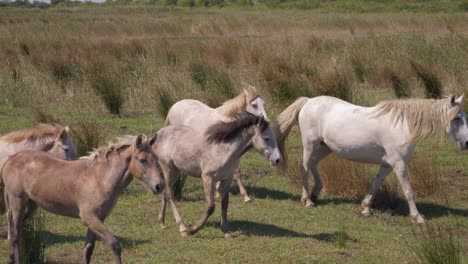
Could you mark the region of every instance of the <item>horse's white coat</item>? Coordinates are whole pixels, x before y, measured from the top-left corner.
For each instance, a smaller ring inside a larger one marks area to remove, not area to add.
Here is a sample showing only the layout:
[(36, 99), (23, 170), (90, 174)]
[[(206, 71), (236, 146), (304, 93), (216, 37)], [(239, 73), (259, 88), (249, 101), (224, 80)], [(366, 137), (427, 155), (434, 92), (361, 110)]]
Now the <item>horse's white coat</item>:
[[(365, 107), (354, 105), (333, 97), (320, 96), (313, 98), (300, 98), (278, 116), (278, 137), (283, 143), (296, 119), (299, 124), (303, 146), (303, 160), (301, 166), (301, 170), (303, 186), (302, 191), (302, 201), (307, 206), (314, 206), (313, 201), (309, 198), (308, 183), (308, 175), (310, 170), (314, 177), (315, 185), (312, 195), (318, 196), (323, 186), (317, 168), (318, 162), (332, 152), (345, 159), (361, 162), (377, 164), (381, 166), (376, 178), (362, 203), (364, 216), (370, 214), (370, 205), (374, 194), (384, 179), (393, 169), (399, 180), (410, 207), (410, 214), (416, 222), (421, 223), (425, 220), (417, 210), (412, 189), (409, 182), (408, 163), (412, 157), (416, 142), (409, 142), (414, 133), (408, 125), (407, 120), (412, 117), (402, 115), (397, 118), (390, 112), (381, 114), (379, 105), (372, 107)], [(428, 119), (437, 117), (442, 120), (418, 120), (418, 128), (424, 126), (424, 122), (432, 122), (438, 124), (447, 124), (445, 129), (451, 138), (455, 139), (460, 149), (466, 149), (468, 145), (468, 129), (466, 115), (461, 107), (462, 97), (455, 99), (453, 96), (443, 101), (427, 100), (418, 102), (430, 104), (424, 111), (434, 111), (432, 115), (426, 112), (422, 116)], [(450, 116), (454, 108), (458, 106), (459, 110), (456, 118), (452, 120)]]

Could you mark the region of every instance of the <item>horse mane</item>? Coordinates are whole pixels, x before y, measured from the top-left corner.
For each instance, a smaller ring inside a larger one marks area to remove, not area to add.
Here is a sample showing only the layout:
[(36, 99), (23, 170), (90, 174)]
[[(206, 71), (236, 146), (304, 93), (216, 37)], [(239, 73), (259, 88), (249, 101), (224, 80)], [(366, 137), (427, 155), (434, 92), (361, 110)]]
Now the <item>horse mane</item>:
[(131, 147), (135, 141), (136, 140), (136, 136), (126, 135), (127, 136), (120, 137), (115, 140), (109, 142), (108, 145), (102, 146), (93, 150), (89, 152), (87, 156), (80, 157), (79, 159), (86, 160), (94, 161), (100, 158), (107, 158), (109, 154), (110, 154), (122, 148)]
[(428, 137), (436, 132), (440, 128), (448, 125), (449, 122), (456, 117), (461, 107), (451, 107), (450, 98), (445, 98), (443, 99), (406, 99), (383, 101), (376, 105), (373, 111), (374, 117), (375, 118), (389, 114), (391, 115), (390, 117), (394, 124), (401, 122), (406, 121), (410, 133), (410, 137), (407, 144), (414, 143), (420, 140)]
[(244, 89), (247, 93), (247, 95), (244, 94), (244, 91), (242, 91), (235, 97), (225, 102), (220, 106), (215, 109), (218, 113), (224, 116), (229, 117), (233, 117), (237, 114), (245, 110), (246, 105), (251, 102), (255, 99), (260, 96), (257, 90), (252, 86), (248, 86), (248, 89)]
[[(216, 143), (229, 142), (236, 138), (243, 130), (249, 127), (258, 123), (260, 118), (244, 111), (234, 116), (232, 120), (225, 122), (226, 121), (221, 121), (208, 127), (208, 128), (205, 132), (205, 137), (209, 143)], [(269, 125), (266, 121), (262, 128), (262, 130), (266, 129)]]
[(0, 136), (0, 140), (9, 143), (17, 143), (21, 142), (25, 140), (30, 143), (40, 140), (44, 141), (49, 140), (58, 136), (62, 128), (60, 126), (42, 123), (38, 123), (35, 127), (29, 129), (25, 129), (17, 131), (11, 132), (1, 137)]

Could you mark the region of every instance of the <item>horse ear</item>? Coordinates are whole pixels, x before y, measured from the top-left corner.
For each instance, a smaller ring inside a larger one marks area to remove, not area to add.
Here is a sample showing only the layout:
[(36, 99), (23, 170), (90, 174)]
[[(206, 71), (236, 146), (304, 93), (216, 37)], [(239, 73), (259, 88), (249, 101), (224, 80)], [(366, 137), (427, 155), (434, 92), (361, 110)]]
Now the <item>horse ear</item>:
[(464, 95), (463, 93), (462, 95), (455, 100), (456, 103), (461, 104), (462, 104), (463, 99)]
[(61, 141), (62, 142), (64, 142), (69, 136), (69, 127), (68, 125), (66, 126), (60, 130), (59, 134), (57, 139)]
[(248, 92), (244, 87), (243, 89), (243, 93), (245, 97), (247, 97), (249, 93)]
[(140, 135), (136, 138), (135, 146), (136, 148), (140, 148), (142, 146), (143, 142), (143, 137), (144, 136)]
[(451, 105), (454, 105), (456, 103), (455, 100), (455, 96), (454, 95), (450, 95), (450, 101)]
[(151, 140), (150, 139), (149, 145), (151, 146), (156, 142), (157, 138), (157, 132)]

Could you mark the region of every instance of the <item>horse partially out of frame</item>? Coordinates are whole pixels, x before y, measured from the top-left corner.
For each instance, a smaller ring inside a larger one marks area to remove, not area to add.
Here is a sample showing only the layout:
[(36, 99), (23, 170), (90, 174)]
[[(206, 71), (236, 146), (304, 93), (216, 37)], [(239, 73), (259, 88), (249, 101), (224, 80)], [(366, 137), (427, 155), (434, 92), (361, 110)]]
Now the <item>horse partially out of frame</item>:
[(55, 158), (45, 152), (35, 151), (22, 151), (12, 156), (5, 162), (1, 175), (4, 187), (11, 247), (9, 263), (20, 263), (20, 247), (23, 221), (26, 210), (32, 211), (36, 208), (40, 207), (51, 213), (76, 218), (80, 218), (82, 223), (88, 228), (84, 252), (84, 262), (89, 264), (97, 236), (106, 242), (114, 253), (116, 263), (121, 263), (121, 249), (118, 241), (104, 224), (104, 219), (109, 215), (116, 203), (119, 196), (126, 188), (134, 177), (140, 180), (155, 194), (163, 191), (164, 185), (157, 162), (157, 157), (152, 150), (151, 145), (155, 142), (156, 137), (147, 142), (142, 136), (130, 138), (126, 138), (114, 144), (96, 150), (88, 156), (75, 161), (66, 161)]
[[(365, 107), (354, 105), (336, 98), (327, 96), (321, 96), (313, 98), (299, 98), (279, 115), (277, 119), (278, 123), (276, 128), (278, 143), (286, 163), (285, 150), (285, 141), (293, 125), (299, 123), (303, 146), (303, 158), (300, 167), (302, 178), (302, 201), (306, 207), (312, 207), (322, 188), (322, 182), (316, 165), (330, 153), (334, 152), (339, 156), (350, 160), (369, 163), (379, 164), (380, 168), (375, 179), (362, 202), (362, 214), (366, 216), (371, 215), (370, 206), (374, 195), (387, 175), (393, 170), (397, 176), (409, 205), (410, 214), (414, 222), (422, 224), (425, 220), (417, 209), (409, 179), (408, 166), (413, 154), (416, 143), (420, 140), (429, 136), (439, 129), (444, 129), (447, 133), (457, 144), (460, 149), (468, 149), (468, 134), (467, 117), (462, 108), (462, 96), (458, 98), (452, 97), (437, 100), (429, 99), (412, 99), (383, 101), (373, 107)], [(314, 188), (309, 198), (308, 177), (310, 171), (314, 178)]]

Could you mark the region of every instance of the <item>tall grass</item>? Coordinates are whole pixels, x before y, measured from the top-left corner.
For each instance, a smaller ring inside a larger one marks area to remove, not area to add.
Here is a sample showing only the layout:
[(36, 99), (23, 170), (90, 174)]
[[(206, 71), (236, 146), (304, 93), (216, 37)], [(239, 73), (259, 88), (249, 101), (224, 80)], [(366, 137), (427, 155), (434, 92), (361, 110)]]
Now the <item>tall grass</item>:
[(76, 124), (73, 124), (71, 132), (71, 137), (73, 140), (76, 150), (78, 156), (84, 156), (95, 148), (98, 148), (103, 142), (103, 130), (102, 132), (103, 127), (99, 125), (96, 121), (87, 121)]
[(460, 239), (459, 235), (455, 234), (454, 231), (443, 227), (439, 225), (429, 224), (419, 227), (414, 233), (417, 240), (412, 246), (413, 251), (421, 263), (436, 264), (461, 264)]
[(109, 74), (100, 74), (95, 76), (95, 77), (92, 81), (92, 87), (101, 98), (107, 108), (109, 112), (115, 115), (120, 115), (121, 113), (124, 100), (121, 84)]
[(413, 61), (412, 60), (411, 65), (417, 76), (423, 83), (424, 84), (425, 92), (427, 98), (432, 98), (437, 99), (442, 98), (443, 89), (442, 88), (442, 83), (440, 79), (437, 75), (434, 69), (430, 69), (430, 68), (422, 65), (422, 64)]
[(42, 210), (38, 210), (32, 215), (24, 221), (20, 251), (21, 253), (21, 259), (22, 263), (33, 264), (40, 264), (45, 263), (45, 239), (42, 233), (43, 229), (44, 231), (45, 216)]

